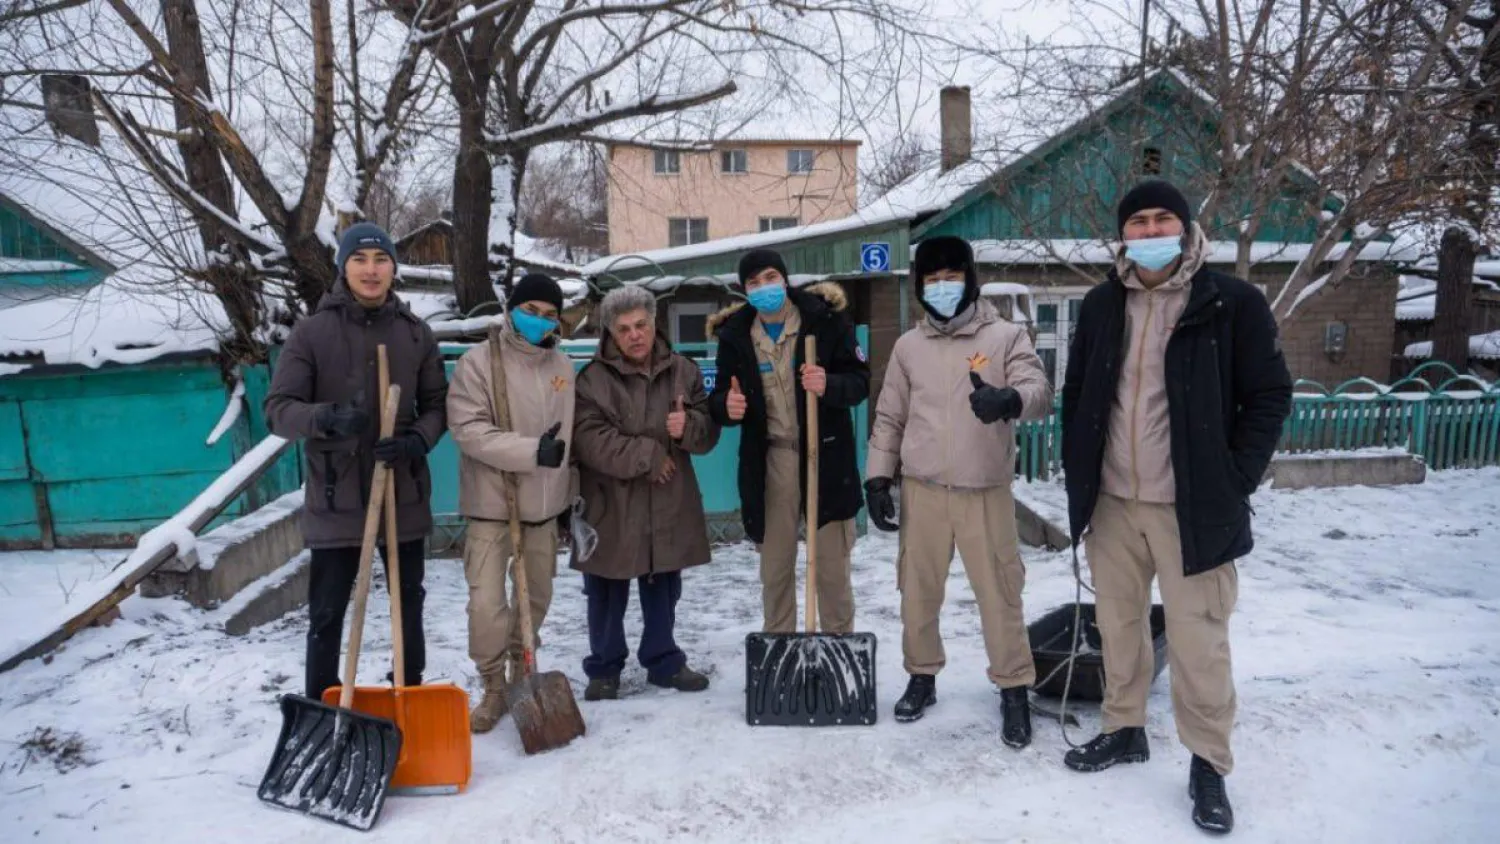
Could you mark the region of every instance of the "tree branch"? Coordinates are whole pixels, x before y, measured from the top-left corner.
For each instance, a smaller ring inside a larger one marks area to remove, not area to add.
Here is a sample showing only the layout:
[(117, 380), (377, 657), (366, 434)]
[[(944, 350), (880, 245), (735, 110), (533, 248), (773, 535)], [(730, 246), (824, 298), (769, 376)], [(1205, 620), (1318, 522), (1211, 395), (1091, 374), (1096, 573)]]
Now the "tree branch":
[(628, 118), (674, 112), (704, 104), (733, 94), (738, 88), (735, 82), (729, 81), (711, 90), (674, 97), (649, 96), (633, 104), (579, 115), (569, 119), (527, 128), (502, 135), (487, 137), (485, 147), (491, 154), (504, 155), (520, 150), (534, 148), (589, 132), (601, 126)]

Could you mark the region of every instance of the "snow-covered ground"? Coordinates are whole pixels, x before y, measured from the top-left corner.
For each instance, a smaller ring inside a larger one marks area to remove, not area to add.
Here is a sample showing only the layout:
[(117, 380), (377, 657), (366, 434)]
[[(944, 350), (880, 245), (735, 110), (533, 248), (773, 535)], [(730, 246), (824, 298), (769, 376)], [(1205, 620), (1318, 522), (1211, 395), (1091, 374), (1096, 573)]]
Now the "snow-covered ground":
[[(896, 724), (888, 714), (903, 685), (894, 539), (874, 534), (859, 541), (856, 564), (857, 628), (878, 633), (881, 720), (875, 727), (810, 730), (746, 727), (743, 716), (743, 636), (759, 622), (757, 571), (749, 546), (724, 547), (712, 565), (688, 573), (679, 612), (679, 641), (715, 684), (699, 696), (648, 687), (638, 666), (627, 669), (624, 701), (581, 704), (590, 733), (567, 748), (528, 759), (510, 722), (474, 741), (475, 774), (468, 793), (451, 797), (391, 798), (375, 831), (363, 835), (265, 806), (254, 795), (280, 726), (276, 694), (300, 688), (303, 617), (296, 614), (236, 640), (221, 633), (222, 618), (170, 600), (129, 599), (120, 623), (82, 633), (48, 665), (35, 660), (0, 678), (0, 824), (6, 841), (373, 841), (1150, 841), (1201, 841), (1188, 819), (1187, 754), (1174, 740), (1167, 673), (1152, 688), (1149, 762), (1082, 776), (1060, 765), (1066, 747), (1057, 723), (1039, 718), (1034, 746), (1016, 753), (998, 741), (998, 701), (988, 686), (973, 596), (956, 563), (943, 622), (950, 664), (939, 680), (940, 702), (920, 723)], [(1228, 783), (1239, 819), (1235, 840), (1289, 842), (1492, 842), (1494, 797), (1500, 786), (1500, 469), (1433, 473), (1422, 487), (1257, 493), (1257, 549), (1241, 566), (1241, 601), (1232, 626), (1240, 711), (1235, 738), (1238, 767)], [(464, 580), (456, 560), (431, 562), (428, 578), (429, 673), (474, 685), (466, 653)], [(578, 577), (564, 569), (544, 632), (543, 668), (562, 668), (582, 691), (583, 601)], [(1073, 598), (1068, 554), (1028, 550), (1027, 617), (1034, 617)], [(376, 594), (361, 671), (368, 680), (384, 672), (386, 602)], [(39, 729), (55, 743), (82, 742), (63, 755), (65, 773), (39, 749)], [(1035, 484), (1028, 498), (1057, 502), (1056, 484)], [(1074, 741), (1092, 734), (1098, 714), (1086, 708)]]
[[(68, 614), (77, 612), (99, 597), (99, 586), (108, 582), (111, 571), (130, 553), (122, 550), (66, 550), (53, 552), (27, 551), (0, 553), (0, 655), (6, 656), (33, 643), (42, 629), (60, 623)], [(8, 690), (0, 693), (0, 701), (8, 701)], [(0, 687), (6, 684), (7, 678), (0, 681)]]

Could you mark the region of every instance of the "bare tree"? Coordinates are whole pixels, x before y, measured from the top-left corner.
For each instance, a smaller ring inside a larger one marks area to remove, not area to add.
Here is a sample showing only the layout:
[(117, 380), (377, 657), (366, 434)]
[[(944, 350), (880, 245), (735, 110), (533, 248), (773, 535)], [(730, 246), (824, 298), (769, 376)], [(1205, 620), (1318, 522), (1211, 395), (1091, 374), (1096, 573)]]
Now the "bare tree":
[(521, 189), (518, 210), (520, 231), (531, 237), (545, 242), (572, 263), (581, 263), (603, 254), (607, 248), (606, 167), (598, 146), (590, 143), (570, 144), (558, 155), (534, 156)]
[(850, 76), (837, 85), (870, 83), (851, 69), (867, 55), (879, 60), (878, 50), (851, 56), (844, 46), (857, 32), (916, 31), (923, 11), (877, 0), (654, 0), (626, 3), (593, 3), (571, 0), (548, 6), (527, 0), (498, 0), (475, 7), (456, 0), (387, 0), (385, 7), (413, 30), (442, 65), (458, 116), (458, 149), (454, 172), (454, 275), (460, 307), (467, 311), (495, 298), (494, 281), (508, 285), (517, 206), (532, 152), (541, 146), (582, 138), (605, 127), (677, 112), (721, 100), (739, 90), (738, 77), (787, 79), (789, 56), (817, 59), (825, 67)]
[(935, 161), (935, 155), (924, 138), (913, 134), (903, 134), (894, 139), (889, 145), (874, 151), (871, 161), (861, 174), (861, 181), (868, 197), (879, 197), (929, 166)]
[[(1104, 127), (1129, 154), (1115, 177), (1119, 188), (1154, 172), (1189, 183), (1206, 197), (1196, 215), (1213, 238), (1237, 242), (1236, 273), (1248, 275), (1253, 246), (1271, 229), (1313, 220), (1310, 244), (1272, 300), (1278, 320), (1291, 319), (1298, 304), (1325, 285), (1337, 286), (1365, 248), (1427, 208), (1438, 193), (1433, 178), (1442, 166), (1441, 139), (1430, 129), (1456, 108), (1454, 98), (1430, 97), (1443, 46), (1451, 44), (1472, 0), (1453, 0), (1434, 17), (1427, 14), (1430, 5), (1410, 0), (1300, 0), (1296, 4), (1265, 0), (1149, 0), (1141, 20), (1123, 20), (1115, 6), (1082, 0), (1080, 18), (1101, 27), (1080, 45), (1061, 43), (991, 53), (1028, 81), (1035, 102), (1050, 115), (1077, 113), (1081, 105), (1094, 106), (1156, 72), (1173, 72), (1203, 108), (1174, 123)], [(1098, 223), (1102, 240), (1116, 237), (1108, 210), (1083, 187), (1097, 174), (1053, 174)], [(1183, 153), (1165, 161), (1153, 139), (1166, 136), (1184, 145)], [(1213, 125), (1209, 135), (1197, 131), (1198, 125)]]
[[(1439, 52), (1447, 75), (1448, 94), (1465, 100), (1468, 112), (1457, 111), (1450, 132), (1454, 147), (1446, 157), (1452, 168), (1450, 213), (1460, 224), (1446, 227), (1439, 247), (1436, 300), (1432, 335), (1434, 360), (1446, 361), (1460, 372), (1467, 371), (1470, 347), (1473, 266), (1477, 251), (1495, 244), (1493, 207), (1500, 194), (1500, 2), (1490, 0), (1486, 13), (1464, 15), (1462, 33), (1456, 43), (1444, 44)], [(1418, 21), (1429, 32), (1435, 26), (1423, 18)], [(1455, 12), (1455, 3), (1443, 2), (1443, 8)]]

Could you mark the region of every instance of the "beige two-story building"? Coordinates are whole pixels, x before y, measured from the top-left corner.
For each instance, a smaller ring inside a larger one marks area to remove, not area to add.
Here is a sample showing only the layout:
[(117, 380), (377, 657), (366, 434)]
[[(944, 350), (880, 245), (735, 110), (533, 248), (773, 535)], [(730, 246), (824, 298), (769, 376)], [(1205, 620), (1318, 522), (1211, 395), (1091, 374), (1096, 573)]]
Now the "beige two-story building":
[(846, 217), (856, 207), (858, 140), (737, 139), (707, 142), (618, 141), (607, 147), (609, 252), (616, 255), (693, 244), (736, 235), (769, 231)]

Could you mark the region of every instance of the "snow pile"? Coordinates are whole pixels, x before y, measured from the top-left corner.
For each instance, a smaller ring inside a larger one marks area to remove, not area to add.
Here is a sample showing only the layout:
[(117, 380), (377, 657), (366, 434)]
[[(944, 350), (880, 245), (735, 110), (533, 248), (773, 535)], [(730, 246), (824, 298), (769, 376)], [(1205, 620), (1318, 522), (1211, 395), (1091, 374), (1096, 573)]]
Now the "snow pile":
[(222, 510), (241, 487), (275, 461), (289, 445), (288, 441), (272, 435), (265, 438), (223, 473), (188, 505), (165, 522), (142, 535), (134, 549), (108, 576), (92, 580), (63, 607), (34, 618), (35, 626), (19, 630), (7, 628), (10, 632), (0, 642), (0, 663), (7, 662), (87, 608), (110, 594), (141, 566), (162, 552), (170, 550), (179, 557), (192, 554), (196, 539), (193, 525), (207, 523), (213, 514)]
[[(1500, 330), (1484, 334), (1474, 335), (1469, 338), (1469, 357), (1488, 360), (1500, 359)], [(1410, 359), (1425, 359), (1432, 356), (1433, 341), (1422, 341), (1416, 343), (1408, 344), (1403, 353), (1404, 357)]]
[(0, 274), (7, 274), (67, 272), (87, 269), (86, 267), (63, 261), (4, 257), (0, 257)]
[[(714, 685), (693, 695), (652, 688), (633, 659), (625, 668), (621, 701), (582, 702), (585, 608), (580, 577), (560, 559), (554, 600), (542, 631), (542, 667), (571, 677), (589, 735), (555, 752), (525, 758), (515, 729), (505, 726), (474, 741), (474, 777), (465, 795), (388, 800), (380, 823), (362, 841), (464, 840), (494, 837), (498, 817), (510, 839), (544, 841), (973, 841), (1200, 842), (1185, 791), (1189, 755), (1178, 743), (1170, 709), (1169, 672), (1152, 685), (1147, 730), (1154, 751), (1150, 762), (1083, 777), (1061, 766), (1065, 745), (1057, 723), (1037, 717), (1032, 748), (1004, 749), (973, 594), (957, 560), (951, 568), (942, 623), (948, 657), (939, 704), (916, 724), (896, 724), (889, 712), (903, 685), (895, 537), (873, 532), (854, 547), (855, 629), (878, 635), (879, 724), (818, 730), (747, 727), (744, 720), (744, 635), (761, 624), (755, 550), (744, 544), (716, 548), (714, 563), (685, 572), (676, 641)], [(1500, 581), (1492, 550), (1500, 540), (1500, 469), (1430, 473), (1427, 483), (1411, 487), (1256, 492), (1256, 550), (1240, 564), (1240, 594), (1231, 629), (1239, 708), (1234, 740), (1238, 768), (1228, 783), (1244, 841), (1479, 842), (1492, 839), (1492, 796), (1500, 785), (1494, 690), (1500, 686), (1500, 643), (1493, 634)], [(258, 803), (254, 794), (281, 725), (277, 694), (301, 690), (306, 615), (298, 612), (234, 639), (217, 630), (227, 608), (203, 614), (176, 600), (131, 598), (113, 627), (83, 631), (51, 664), (25, 663), (0, 682), (0, 739), (10, 748), (41, 727), (81, 737), (93, 764), (66, 772), (6, 750), (0, 811), (15, 840), (71, 841), (106, 827), (114, 840), (177, 844), (247, 829), (257, 841), (303, 841), (329, 827)], [(428, 680), (451, 678), (472, 691), (479, 687), (465, 648), (467, 586), (458, 560), (432, 560), (427, 569)], [(1071, 553), (1024, 548), (1028, 620), (1072, 600)], [(388, 604), (377, 565), (359, 675), (372, 684), (389, 669)], [(1072, 740), (1084, 740), (1098, 727), (1098, 707), (1084, 705)], [(642, 627), (633, 603), (625, 631), (634, 643)], [(1060, 485), (1031, 484), (1046, 498)]]
[(77, 295), (46, 298), (0, 310), (0, 358), (40, 356), (45, 364), (80, 364), (94, 369), (106, 363), (142, 363), (170, 353), (217, 350), (220, 336), (230, 330), (222, 308), (214, 297), (191, 290), (165, 290), (157, 285), (138, 285), (117, 274)]
[(243, 411), (245, 390), (243, 379), (236, 378), (234, 386), (225, 409), (217, 423), (206, 439), (206, 445), (212, 447), (239, 419)]

